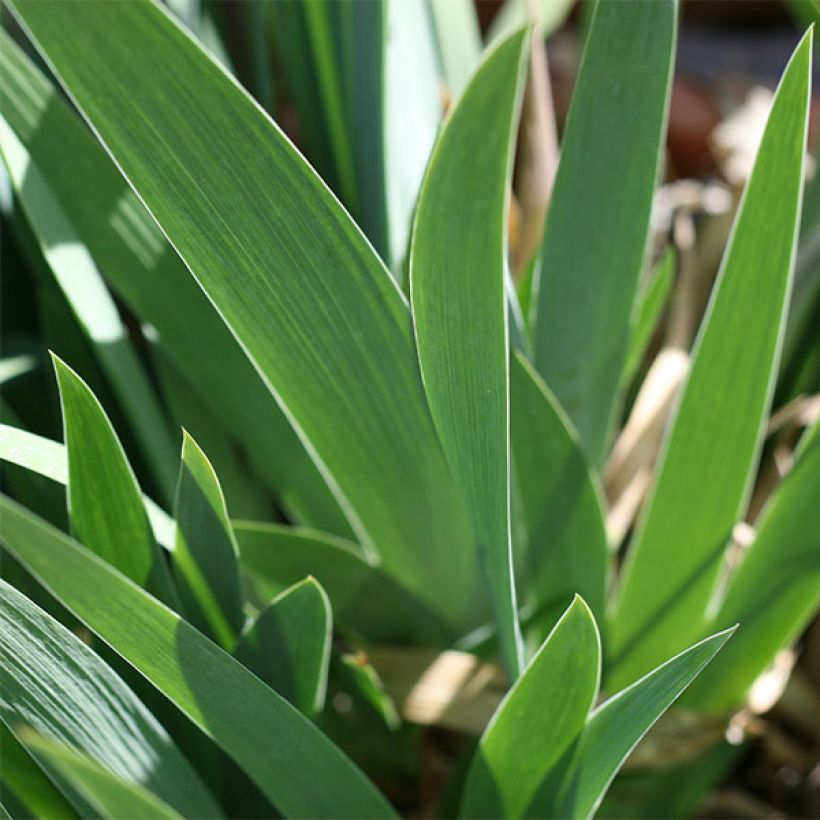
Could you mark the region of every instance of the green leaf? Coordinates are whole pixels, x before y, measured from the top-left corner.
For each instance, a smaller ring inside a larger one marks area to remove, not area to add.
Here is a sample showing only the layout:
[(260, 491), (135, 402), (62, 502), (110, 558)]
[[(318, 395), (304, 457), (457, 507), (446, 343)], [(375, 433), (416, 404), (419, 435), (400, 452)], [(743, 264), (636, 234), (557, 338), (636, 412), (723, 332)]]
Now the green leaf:
[[(406, 579), (413, 589), (456, 624), (474, 623), (479, 607), (474, 556), (466, 522), (424, 400), (407, 307), (390, 276), (342, 208), (275, 125), (158, 6), (141, 2), (69, 7), (59, 2), (13, 4), (17, 14), (97, 133), (257, 367), (340, 500), (366, 549), (381, 552), (388, 572)], [(157, 134), (162, 134), (163, 151), (156, 152)]]
[(167, 423), (143, 368), (138, 359), (114, 303), (88, 250), (77, 236), (61, 206), (25, 148), (5, 120), (0, 119), (0, 150), (15, 190), (43, 256), (85, 335), (116, 394), (121, 408), (133, 429), (160, 488), (167, 498), (171, 497), (174, 478), (174, 445)]
[(172, 563), (183, 610), (187, 620), (228, 650), (233, 647), (244, 624), (243, 599), (240, 583), (237, 549), (219, 481), (208, 459), (189, 434), (183, 430), (183, 444), (175, 504), (176, 540)]
[(53, 357), (60, 392), (68, 465), (68, 506), (72, 531), (84, 545), (140, 585), (154, 592), (166, 602), (174, 601), (175, 592), (162, 555), (154, 539), (143, 504), (138, 484), (121, 445), (100, 403), (79, 376), (57, 357)]
[(595, 813), (612, 780), (629, 754), (654, 723), (710, 661), (732, 635), (733, 630), (729, 629), (704, 640), (681, 653), (596, 708), (591, 714), (579, 740), (572, 767), (557, 802), (548, 806), (532, 804), (527, 812), (531, 816), (559, 816), (587, 819)]
[[(133, 783), (141, 785), (182, 813), (194, 817), (213, 817), (221, 814), (210, 795), (160, 724), (116, 674), (88, 647), (61, 625), (9, 585), (0, 580), (0, 645), (2, 685), (0, 689), (0, 718), (13, 729), (23, 724), (50, 738), (82, 749), (113, 773)], [(3, 507), (3, 530), (14, 527), (15, 513)], [(97, 561), (78, 546), (71, 546), (75, 551)], [(89, 588), (87, 595), (100, 595), (101, 589)], [(59, 571), (61, 558), (58, 554), (55, 565)]]
[(534, 23), (539, 26), (546, 38), (562, 25), (572, 8), (574, 0), (514, 0), (506, 0), (493, 19), (489, 29), (488, 38), (491, 42), (502, 38), (526, 23)]
[(526, 555), (526, 587), (528, 595), (537, 610), (548, 607), (562, 611), (575, 593), (582, 595), (597, 619), (603, 615), (609, 556), (604, 519), (602, 495), (598, 479), (588, 465), (576, 433), (555, 399), (532, 367), (521, 354), (514, 352), (511, 364), (511, 440), (520, 498), (527, 532)]
[(320, 731), (244, 667), (158, 601), (68, 537), (30, 514), (10, 499), (0, 496), (0, 537), (5, 545), (47, 588), (220, 746), (248, 775), (281, 812), (292, 817), (393, 817), (392, 809), (363, 775)]
[(6, 93), (0, 95), (1, 110), (59, 202), (72, 227), (119, 295), (127, 302), (141, 320), (157, 330), (162, 348), (197, 387), (224, 429), (241, 441), (253, 442), (246, 455), (261, 478), (268, 482), (283, 508), (298, 521), (345, 535), (352, 533), (338, 505), (271, 394), (237, 341), (89, 130), (82, 123), (51, 84), (4, 31), (0, 30), (0, 64)]
[(763, 672), (778, 650), (794, 641), (816, 612), (820, 597), (820, 506), (817, 502), (820, 483), (820, 423), (815, 423), (812, 429), (804, 434), (796, 463), (768, 503), (759, 523), (756, 537), (730, 582), (724, 599), (708, 627), (712, 629), (739, 622), (737, 634), (729, 645), (686, 695), (686, 705), (699, 710), (722, 711), (738, 706), (757, 676)]
[(440, 644), (447, 639), (447, 629), (428, 607), (385, 573), (381, 567), (364, 556), (356, 544), (324, 533), (281, 525), (250, 522), (234, 522), (234, 531), (239, 544), (242, 567), (268, 583), (271, 592), (278, 593), (309, 575), (315, 576), (329, 597), (337, 625), (349, 628), (364, 635), (373, 641), (390, 644), (413, 642)]
[(172, 820), (183, 817), (165, 802), (157, 798), (147, 789), (111, 772), (92, 759), (66, 745), (47, 740), (30, 732), (22, 733), (26, 747), (37, 756), (43, 758), (52, 766), (104, 817), (120, 818), (135, 817), (146, 817)]
[(597, 693), (600, 674), (600, 640), (593, 616), (581, 598), (576, 597), (532, 660), (529, 666), (502, 701), (480, 741), (469, 770), (462, 800), (461, 815), (467, 817), (522, 817), (539, 786), (582, 730)]
[[(65, 486), (68, 482), (68, 461), (65, 445), (5, 424), (0, 424), (0, 459), (27, 469)], [(143, 503), (157, 543), (171, 551), (174, 549), (175, 525), (172, 519), (150, 499), (143, 495)]]
[(233, 653), (234, 657), (305, 714), (311, 715), (323, 709), (327, 683), (332, 622), (330, 603), (323, 589), (313, 578), (308, 578), (285, 590), (265, 607), (243, 633)]
[(22, 804), (30, 817), (47, 817), (76, 818), (78, 814), (50, 778), (20, 743), (4, 722), (0, 719), (0, 759), (2, 763), (0, 770), (0, 796), (5, 801), (7, 792), (11, 790), (15, 799)]
[(670, 246), (663, 254), (651, 276), (650, 281), (639, 295), (635, 320), (629, 336), (629, 342), (620, 385), (626, 388), (632, 382), (645, 354), (670, 295), (674, 278), (676, 259), (674, 249)]
[(541, 249), (541, 263), (533, 325), (536, 367), (575, 425), (594, 466), (602, 461), (615, 411), (621, 372), (626, 353), (631, 313), (646, 250), (652, 201), (662, 152), (675, 45), (677, 6), (675, 0), (623, 3), (598, 0), (572, 100)]
[(693, 350), (691, 370), (659, 461), (655, 482), (628, 554), (620, 594), (611, 627), (612, 686), (624, 686), (647, 672), (671, 651), (679, 651), (706, 631), (706, 609), (712, 595), (733, 526), (743, 514), (758, 458), (779, 357), (794, 258), (801, 199), (811, 64), (811, 32), (798, 47), (781, 81), (751, 176), (747, 184), (709, 306)]
[(507, 191), (521, 92), (527, 32), (521, 32), (506, 40), (486, 59), (452, 111), (432, 155), (420, 195), (412, 242), (410, 269), (411, 299), (421, 371), (433, 419), (470, 517), (480, 561), (489, 586), (505, 662), (513, 679), (521, 669), (520, 646), (512, 572), (509, 513), (508, 328), (505, 286)]

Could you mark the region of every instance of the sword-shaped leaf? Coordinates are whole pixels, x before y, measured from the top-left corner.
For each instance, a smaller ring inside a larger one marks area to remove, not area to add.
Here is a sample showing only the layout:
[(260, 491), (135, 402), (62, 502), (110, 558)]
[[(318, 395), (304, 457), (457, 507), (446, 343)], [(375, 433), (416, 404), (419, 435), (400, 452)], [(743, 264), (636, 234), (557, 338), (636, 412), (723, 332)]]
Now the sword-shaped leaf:
[(509, 511), (509, 348), (505, 283), (508, 183), (521, 94), (526, 32), (518, 32), (496, 48), (477, 71), (450, 116), (432, 154), (419, 199), (411, 249), (410, 278), (412, 308), (421, 373), (433, 419), (472, 524), (476, 547), (493, 603), (504, 660), (513, 678), (520, 672), (520, 642), (512, 572)]
[(675, 45), (677, 6), (675, 0), (624, 3), (597, 0), (566, 128), (543, 240), (533, 326), (536, 367), (576, 427), (592, 464), (601, 464), (616, 404), (635, 293), (644, 263), (652, 201), (662, 152)]
[(691, 371), (659, 461), (656, 480), (630, 549), (611, 631), (612, 686), (623, 686), (642, 676), (672, 651), (679, 651), (706, 632), (707, 611), (732, 529), (743, 513), (757, 462), (778, 364), (793, 267), (803, 181), (810, 80), (812, 36), (809, 31), (796, 50), (781, 81), (705, 317), (693, 350)]
[(476, 587), (477, 566), (467, 523), (424, 400), (407, 306), (390, 275), (344, 210), (280, 130), (157, 4), (144, 2), (68, 5), (61, 2), (11, 4), (16, 14), (99, 137), (252, 360), (346, 510), (365, 549), (382, 554), (386, 569), (403, 580), (455, 625), (475, 624), (481, 604)]
[(173, 612), (80, 545), (4, 496), (0, 496), (0, 539), (48, 590), (135, 668), (231, 757), (284, 815), (295, 817), (390, 817), (394, 814), (388, 803), (348, 758), (305, 718), (252, 673)]

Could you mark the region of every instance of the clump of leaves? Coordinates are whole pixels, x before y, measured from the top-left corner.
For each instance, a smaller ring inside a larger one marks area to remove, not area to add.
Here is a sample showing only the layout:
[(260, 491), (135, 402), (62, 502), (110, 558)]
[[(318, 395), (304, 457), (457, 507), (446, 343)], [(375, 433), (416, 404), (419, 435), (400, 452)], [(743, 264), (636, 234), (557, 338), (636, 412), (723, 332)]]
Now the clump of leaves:
[[(820, 477), (817, 424), (801, 439), (794, 468), (769, 500), (748, 553), (727, 579), (723, 562), (734, 524), (743, 517), (764, 438), (786, 320), (802, 200), (812, 35), (805, 35), (784, 73), (665, 440), (652, 488), (622, 564), (608, 540), (599, 478), (625, 396), (669, 288), (640, 289), (673, 69), (677, 9), (675, 2), (598, 3), (591, 23), (540, 249), (516, 291), (507, 269), (509, 187), (531, 32), (513, 26), (481, 56), (477, 31), (463, 3), (277, 3), (271, 11), (305, 128), (305, 148), (374, 243), (269, 116), (164, 8), (149, 2), (80, 4), (12, 0), (8, 8), (71, 102), (6, 33), (2, 34), (3, 97), (0, 148), (13, 192), (12, 222), (25, 293), (34, 281), (45, 329), (32, 348), (3, 360), (8, 390), (0, 454), (8, 462), (0, 534), (7, 555), (0, 595), (4, 806), (11, 815), (392, 817), (384, 771), (414, 737), (407, 725), (425, 681), (416, 674), (406, 693), (381, 657), (419, 653), (481, 664), (502, 680), (495, 710), (452, 784), (452, 808), (463, 816), (591, 816), (629, 753), (683, 690), (690, 711), (730, 712), (779, 648), (792, 640), (815, 610), (820, 569), (816, 492)], [(418, 76), (439, 59), (456, 100), (437, 135), (440, 102), (421, 96), (418, 139), (402, 134), (399, 90), (409, 81), (401, 50), (420, 42)], [(54, 347), (64, 444), (46, 436), (38, 357), (44, 343)], [(476, 36), (452, 37), (456, 17)], [(267, 83), (245, 83), (269, 104)], [(172, 440), (181, 423), (185, 428), (178, 460)], [(26, 381), (40, 391), (27, 403)]]

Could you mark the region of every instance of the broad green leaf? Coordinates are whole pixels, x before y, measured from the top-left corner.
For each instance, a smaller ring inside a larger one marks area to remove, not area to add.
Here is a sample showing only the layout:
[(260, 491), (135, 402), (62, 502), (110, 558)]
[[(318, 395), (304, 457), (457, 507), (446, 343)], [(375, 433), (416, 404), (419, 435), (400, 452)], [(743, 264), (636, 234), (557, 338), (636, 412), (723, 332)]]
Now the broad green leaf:
[[(400, 292), (353, 222), (280, 131), (239, 87), (157, 6), (146, 2), (67, 6), (62, 2), (14, 3), (13, 8), (85, 116), (255, 364), (343, 505), (365, 549), (381, 553), (386, 567), (457, 625), (474, 621), (479, 606), (474, 555), (465, 516), (454, 487), (425, 402), (414, 349), (410, 316)], [(156, 134), (162, 134), (163, 151), (156, 151)]]
[(629, 335), (629, 342), (621, 379), (621, 387), (627, 387), (632, 382), (642, 361), (670, 295), (674, 278), (676, 259), (674, 251), (670, 246), (664, 253), (652, 274), (649, 282), (639, 295), (634, 324)]
[(244, 624), (243, 599), (240, 583), (237, 549), (219, 481), (207, 457), (187, 432), (183, 432), (183, 442), (175, 505), (176, 535), (172, 564), (183, 611), (187, 620), (229, 651), (233, 647)]
[[(0, 424), (0, 459), (24, 468), (65, 486), (68, 482), (68, 461), (65, 445), (5, 424)], [(147, 497), (143, 496), (143, 503), (157, 543), (171, 551), (174, 549), (174, 522), (166, 513)]]
[(428, 607), (385, 573), (381, 567), (364, 556), (356, 544), (325, 533), (280, 525), (251, 522), (234, 522), (234, 531), (239, 544), (242, 567), (265, 581), (271, 592), (278, 593), (310, 575), (315, 576), (329, 597), (336, 623), (360, 633), (373, 641), (395, 644), (413, 642), (440, 644), (447, 639), (447, 629)]
[(609, 557), (599, 481), (590, 468), (571, 424), (544, 383), (524, 357), (517, 352), (512, 355), (510, 385), (511, 441), (519, 492), (527, 533), (526, 550), (526, 595), (537, 611), (547, 607), (556, 611), (556, 619), (576, 593), (583, 597), (596, 617), (602, 618)]
[(597, 693), (600, 674), (600, 640), (593, 616), (581, 598), (576, 597), (547, 638), (524, 673), (514, 685), (498, 708), (480, 741), (468, 773), (461, 805), (461, 815), (467, 817), (522, 817), (541, 783), (582, 730)]
[(411, 249), (410, 275), (411, 299), (420, 367), (433, 419), (470, 517), (479, 558), (490, 589), (504, 660), (513, 679), (520, 670), (520, 646), (512, 572), (509, 513), (508, 326), (505, 288), (507, 191), (522, 85), (526, 31), (508, 38), (486, 59), (452, 111), (432, 155), (420, 195)]
[(612, 687), (620, 687), (642, 676), (672, 651), (679, 651), (706, 631), (706, 612), (733, 526), (743, 514), (759, 454), (780, 351), (799, 222), (810, 81), (812, 33), (808, 34), (797, 48), (781, 81), (751, 176), (747, 184), (709, 306), (693, 350), (691, 370), (659, 461), (655, 483), (628, 553), (619, 598), (611, 624)]
[(174, 601), (175, 592), (163, 557), (153, 537), (136, 478), (119, 441), (100, 403), (79, 376), (58, 358), (53, 358), (60, 391), (68, 466), (68, 508), (72, 531), (84, 545), (140, 585), (149, 589), (166, 602)]
[(61, 774), (103, 817), (122, 818), (132, 818), (148, 817), (163, 820), (181, 819), (182, 815), (158, 798), (145, 788), (113, 773), (92, 759), (63, 744), (53, 742), (29, 732), (22, 732), (26, 747), (37, 756), (43, 758)]
[[(439, 56), (448, 90), (453, 99), (458, 97), (467, 83), (480, 60), (482, 49), (481, 35), (475, 6), (472, 0), (427, 0), (435, 30)], [(527, 21), (522, 20), (520, 26)]]
[(540, 276), (535, 285), (533, 328), (536, 367), (577, 428), (590, 461), (597, 466), (603, 459), (615, 410), (622, 367), (626, 354), (631, 313), (647, 246), (651, 208), (663, 145), (676, 33), (677, 4), (675, 0), (623, 3), (598, 0), (573, 96), (541, 248)]
[(254, 675), (173, 612), (81, 546), (5, 497), (0, 496), (0, 540), (47, 588), (220, 746), (246, 773), (281, 812), (292, 817), (393, 817), (392, 809), (363, 775), (321, 732)]
[(731, 580), (725, 597), (708, 628), (720, 628), (728, 624), (739, 623), (738, 632), (729, 645), (686, 695), (687, 706), (701, 710), (723, 711), (739, 705), (748, 690), (779, 649), (790, 644), (814, 615), (820, 602), (820, 506), (817, 501), (820, 484), (820, 424), (816, 423), (805, 435), (795, 465), (770, 500), (759, 523), (757, 535)]
[(586, 819), (595, 813), (612, 780), (631, 751), (655, 722), (678, 697), (726, 643), (734, 630), (730, 629), (706, 639), (681, 653), (596, 708), (591, 714), (581, 735), (571, 768), (557, 800), (548, 805), (533, 803), (527, 812), (531, 816), (561, 816)]
[(323, 589), (314, 579), (308, 578), (285, 590), (265, 607), (243, 633), (232, 654), (239, 661), (305, 714), (311, 715), (321, 710), (324, 704), (329, 662), (332, 618), (329, 601)]
[(160, 488), (167, 498), (171, 497), (174, 478), (174, 445), (167, 423), (143, 368), (138, 359), (114, 303), (88, 250), (76, 235), (68, 219), (39, 170), (31, 161), (28, 152), (4, 119), (0, 119), (0, 153), (8, 169), (17, 197), (25, 212), (44, 259), (89, 341), (119, 401), (119, 405), (134, 431)]
[(55, 784), (9, 729), (4, 722), (0, 719), (0, 759), (3, 763), (0, 767), (0, 797), (5, 801), (8, 790), (12, 792), (14, 797), (31, 817), (74, 818), (78, 816), (75, 810)]
[(0, 30), (0, 65), (4, 80), (0, 102), (1, 110), (59, 202), (72, 227), (118, 294), (158, 333), (163, 349), (198, 388), (216, 418), (221, 419), (225, 430), (240, 441), (253, 442), (246, 453), (255, 470), (273, 489), (281, 505), (295, 520), (346, 535), (351, 531), (332, 495), (248, 357), (94, 137), (48, 81), (4, 31)]
[[(210, 795), (160, 724), (116, 674), (83, 642), (5, 582), (0, 581), (0, 645), (2, 685), (0, 689), (0, 718), (15, 731), (20, 726), (28, 726), (45, 736), (81, 749), (115, 774), (129, 781), (143, 786), (183, 814), (196, 817), (213, 817), (221, 814)], [(2, 529), (13, 528), (14, 513), (4, 507)], [(87, 594), (101, 596), (101, 589), (89, 588)], [(54, 565), (59, 570), (62, 556), (58, 555)], [(75, 551), (91, 556), (77, 545)], [(123, 618), (133, 617), (133, 613), (122, 613)], [(131, 589), (137, 590), (118, 574)]]

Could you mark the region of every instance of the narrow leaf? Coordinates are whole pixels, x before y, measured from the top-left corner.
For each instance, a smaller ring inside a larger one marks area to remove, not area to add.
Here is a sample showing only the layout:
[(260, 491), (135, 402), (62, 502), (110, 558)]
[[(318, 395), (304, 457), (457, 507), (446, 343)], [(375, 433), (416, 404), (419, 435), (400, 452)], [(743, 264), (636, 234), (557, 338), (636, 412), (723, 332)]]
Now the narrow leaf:
[[(435, 29), (439, 55), (448, 92), (454, 100), (460, 95), (480, 60), (482, 49), (481, 34), (475, 6), (472, 0), (427, 0)], [(524, 24), (526, 20), (521, 20), (520, 25)]]
[(814, 427), (805, 433), (795, 465), (770, 500), (759, 523), (757, 535), (731, 580), (725, 597), (709, 628), (722, 628), (727, 624), (739, 623), (737, 634), (729, 645), (686, 695), (687, 706), (714, 711), (726, 710), (738, 706), (757, 676), (762, 673), (780, 648), (790, 644), (815, 614), (820, 598), (820, 506), (817, 502), (820, 483), (820, 424), (815, 423)]
[(112, 773), (91, 758), (85, 756), (68, 746), (50, 741), (29, 732), (22, 732), (25, 744), (36, 756), (44, 759), (55, 769), (104, 817), (120, 818), (135, 817), (148, 817), (163, 820), (180, 820), (183, 816), (143, 787)]
[(54, 595), (135, 668), (234, 759), (279, 810), (292, 817), (393, 817), (392, 809), (363, 775), (322, 733), (254, 675), (173, 612), (68, 537), (30, 514), (10, 499), (0, 496), (0, 539)]
[(237, 550), (223, 495), (216, 475), (205, 455), (193, 439), (184, 431), (179, 477), (175, 504), (176, 534), (175, 549), (172, 556), (174, 573), (186, 619), (227, 649), (232, 648), (244, 624), (243, 597), (240, 585)]
[(595, 813), (612, 780), (631, 751), (655, 722), (677, 698), (726, 643), (734, 630), (729, 629), (704, 640), (674, 657), (595, 709), (582, 733), (575, 757), (575, 763), (562, 790), (559, 806), (531, 805), (528, 813), (532, 816), (558, 816), (589, 818)]
[[(220, 812), (210, 795), (160, 724), (116, 674), (88, 647), (65, 628), (5, 582), (0, 581), (0, 676), (0, 716), (12, 729), (25, 724), (45, 736), (81, 749), (115, 774), (133, 783), (143, 786), (183, 814), (199, 817), (219, 816)], [(3, 516), (4, 530), (13, 514), (4, 509)], [(100, 589), (89, 589), (89, 595), (99, 595)]]
[(527, 533), (526, 554), (526, 589), (536, 610), (548, 608), (560, 614), (575, 594), (582, 595), (597, 619), (602, 617), (609, 559), (600, 486), (583, 453), (577, 435), (555, 399), (526, 359), (516, 351), (511, 362), (511, 440), (520, 496)]
[(533, 326), (536, 367), (577, 428), (592, 464), (601, 464), (614, 414), (621, 372), (626, 352), (631, 312), (646, 249), (652, 200), (662, 151), (675, 46), (677, 6), (675, 0), (624, 3), (598, 0), (573, 96), (543, 240)]
[(125, 300), (140, 319), (154, 328), (164, 350), (197, 386), (216, 418), (221, 419), (225, 430), (241, 441), (253, 441), (246, 455), (261, 478), (268, 482), (283, 508), (298, 521), (347, 535), (351, 532), (333, 496), (254, 367), (225, 324), (94, 137), (41, 72), (4, 31), (0, 30), (0, 65), (7, 93), (0, 96), (1, 110), (59, 202), (72, 227), (118, 294)]
[(325, 697), (330, 654), (331, 620), (330, 604), (324, 591), (314, 579), (308, 578), (284, 591), (267, 605), (245, 631), (232, 654), (244, 665), (306, 715), (312, 715), (322, 709)]
[(522, 675), (501, 703), (481, 739), (468, 772), (460, 813), (466, 817), (521, 817), (541, 783), (582, 730), (597, 693), (600, 673), (600, 642), (594, 618), (582, 599), (576, 597)]
[(751, 176), (747, 184), (709, 306), (693, 351), (690, 374), (660, 459), (655, 485), (631, 546), (611, 632), (612, 686), (623, 686), (647, 672), (671, 651), (679, 651), (706, 631), (706, 611), (733, 526), (743, 514), (763, 438), (763, 431), (778, 363), (793, 266), (801, 198), (810, 80), (812, 36), (809, 32), (798, 47), (781, 81)]
[(457, 485), (468, 508), (480, 561), (489, 586), (505, 662), (513, 679), (520, 670), (520, 642), (512, 577), (509, 513), (508, 328), (505, 286), (507, 190), (515, 129), (520, 101), (527, 32), (519, 32), (497, 47), (479, 69), (450, 116), (434, 150), (420, 195), (411, 251), (410, 277), (412, 306), (420, 366), (431, 412)]
[(54, 364), (60, 389), (68, 465), (68, 508), (73, 533), (91, 550), (137, 583), (155, 592), (165, 601), (174, 601), (174, 592), (164, 559), (154, 539), (143, 504), (138, 484), (121, 445), (103, 409), (86, 384), (61, 360), (54, 356)]
[[(479, 607), (475, 579), (477, 572), (466, 521), (425, 403), (414, 350), (410, 317), (400, 292), (355, 225), (284, 136), (243, 91), (156, 5), (143, 2), (87, 5), (13, 3), (16, 13), (126, 176), (255, 364), (339, 498), (366, 549), (382, 553), (386, 567), (458, 625), (473, 622)], [(162, 133), (163, 152), (156, 152), (156, 133)]]

